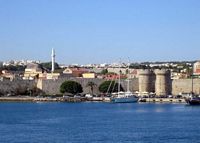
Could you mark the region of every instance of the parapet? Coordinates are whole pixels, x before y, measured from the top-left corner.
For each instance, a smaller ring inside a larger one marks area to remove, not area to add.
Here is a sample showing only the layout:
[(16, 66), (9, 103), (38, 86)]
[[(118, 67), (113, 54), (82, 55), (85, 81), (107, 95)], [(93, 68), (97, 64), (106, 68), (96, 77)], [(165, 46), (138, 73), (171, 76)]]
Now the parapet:
[(170, 70), (164, 69), (158, 69), (154, 70), (155, 74), (158, 75), (166, 75), (170, 74)]
[(149, 75), (153, 72), (151, 70), (147, 69), (140, 69), (139, 71), (139, 75)]

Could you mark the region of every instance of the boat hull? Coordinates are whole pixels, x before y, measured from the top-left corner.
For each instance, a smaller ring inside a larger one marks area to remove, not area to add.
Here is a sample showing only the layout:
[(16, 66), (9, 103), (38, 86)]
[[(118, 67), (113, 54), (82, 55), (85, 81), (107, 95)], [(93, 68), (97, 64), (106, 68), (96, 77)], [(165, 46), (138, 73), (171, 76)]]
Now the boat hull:
[(113, 98), (112, 101), (114, 103), (133, 103), (138, 102), (138, 98), (134, 97), (124, 97), (120, 98)]
[(200, 98), (195, 98), (191, 99), (186, 99), (186, 102), (190, 105), (200, 105)]

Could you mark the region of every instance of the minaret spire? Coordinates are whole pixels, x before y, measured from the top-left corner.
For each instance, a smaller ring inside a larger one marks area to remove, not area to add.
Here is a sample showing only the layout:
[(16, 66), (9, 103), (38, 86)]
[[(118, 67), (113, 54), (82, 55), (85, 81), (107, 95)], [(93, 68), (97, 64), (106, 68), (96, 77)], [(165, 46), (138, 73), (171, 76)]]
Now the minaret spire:
[(52, 49), (52, 55), (51, 53), (52, 61), (52, 68), (51, 72), (53, 73), (55, 69), (55, 51), (53, 47)]

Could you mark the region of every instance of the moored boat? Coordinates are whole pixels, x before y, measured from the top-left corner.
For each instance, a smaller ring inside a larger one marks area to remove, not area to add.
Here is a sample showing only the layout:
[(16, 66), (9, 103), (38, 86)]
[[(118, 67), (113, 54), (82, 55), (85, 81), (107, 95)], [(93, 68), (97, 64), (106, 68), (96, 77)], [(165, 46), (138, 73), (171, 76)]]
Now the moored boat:
[(138, 101), (139, 99), (137, 96), (130, 92), (119, 92), (117, 96), (112, 98), (112, 100), (111, 98), (112, 102), (117, 103), (133, 103)]
[(120, 92), (120, 75), (121, 71), (119, 71), (119, 75), (118, 86), (118, 91), (117, 95), (113, 96), (112, 95), (111, 101), (114, 103), (134, 103), (138, 101), (139, 99), (138, 97), (131, 92), (130, 93), (129, 86), (130, 88), (129, 83), (130, 85), (129, 78), (129, 66), (128, 69), (128, 77), (127, 82), (128, 80), (127, 87), (127, 91), (125, 92)]
[(193, 91), (194, 91), (193, 88), (193, 76), (194, 76), (192, 73), (191, 77), (192, 81), (191, 85), (192, 83), (192, 90), (190, 95), (188, 96), (190, 97), (186, 97), (185, 100), (189, 105), (200, 105), (200, 95), (195, 95)]
[(185, 99), (186, 102), (190, 105), (200, 105), (200, 97), (198, 96), (193, 96), (193, 95), (190, 97)]

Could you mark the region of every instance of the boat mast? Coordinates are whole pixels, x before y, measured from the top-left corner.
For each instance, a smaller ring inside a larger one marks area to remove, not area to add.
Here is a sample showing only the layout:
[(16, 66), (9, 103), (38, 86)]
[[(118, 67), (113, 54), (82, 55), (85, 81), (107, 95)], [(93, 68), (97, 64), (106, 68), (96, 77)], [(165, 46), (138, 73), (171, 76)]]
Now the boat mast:
[(129, 77), (130, 79), (129, 75), (130, 77), (129, 72), (129, 67), (130, 69), (129, 65), (130, 66), (128, 62), (128, 67), (127, 71), (128, 69), (127, 74), (127, 92), (131, 91), (130, 90), (130, 82)]
[(118, 96), (120, 91), (120, 85), (121, 79), (120, 75), (121, 77), (121, 61), (119, 64), (119, 71), (118, 84)]
[(192, 96), (193, 94), (193, 76), (194, 64), (192, 66), (192, 73), (191, 77), (192, 81)]

